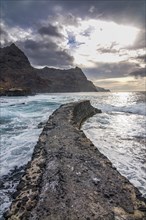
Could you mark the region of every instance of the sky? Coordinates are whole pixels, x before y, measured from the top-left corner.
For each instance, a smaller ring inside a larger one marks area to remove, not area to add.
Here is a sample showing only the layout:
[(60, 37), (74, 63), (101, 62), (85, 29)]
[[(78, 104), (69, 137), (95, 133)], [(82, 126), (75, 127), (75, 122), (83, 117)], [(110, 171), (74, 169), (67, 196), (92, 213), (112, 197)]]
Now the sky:
[(1, 0), (1, 18), (0, 35), (2, 47), (15, 43), (21, 49), (22, 49), (29, 59), (31, 65), (38, 68), (42, 68), (46, 66), (57, 68), (66, 69), (78, 66), (82, 69), (86, 76), (90, 80), (97, 86), (106, 88), (112, 91), (139, 91), (146, 90), (146, 71), (145, 67), (146, 61), (146, 0), (87, 0), (11, 0)]

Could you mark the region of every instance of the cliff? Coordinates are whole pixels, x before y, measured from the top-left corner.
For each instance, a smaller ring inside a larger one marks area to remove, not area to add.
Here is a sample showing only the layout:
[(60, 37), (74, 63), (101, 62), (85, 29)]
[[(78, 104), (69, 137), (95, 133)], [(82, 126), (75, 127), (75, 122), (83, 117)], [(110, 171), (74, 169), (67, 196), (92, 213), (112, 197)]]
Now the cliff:
[(0, 48), (0, 68), (1, 72), (0, 77), (0, 90), (1, 94), (3, 94), (10, 89), (16, 88), (14, 89), (18, 90), (16, 89), (32, 90), (30, 91), (35, 92), (38, 90), (44, 89), (44, 87), (47, 88), (48, 84), (48, 82), (43, 80), (37, 75), (36, 70), (36, 69), (31, 66), (29, 61), (28, 59), (22, 51), (14, 44), (11, 45), (11, 46)]
[(25, 173), (20, 182), (17, 188), (17, 193), (9, 211), (5, 214), (5, 218), (11, 220), (16, 219), (20, 220), (21, 219), (38, 220), (42, 219), (51, 220), (74, 220), (78, 219), (83, 220), (91, 219), (116, 220), (142, 220), (146, 219), (146, 203), (137, 189), (113, 167), (110, 161), (102, 154), (98, 150), (79, 128), (80, 128), (83, 121), (96, 113), (100, 113), (101, 111), (94, 108), (90, 105), (89, 101), (81, 101), (79, 102), (63, 105), (51, 115), (40, 136), (32, 157), (32, 160), (28, 164)]
[(42, 69), (37, 69), (32, 67), (28, 59), (22, 51), (13, 43), (11, 46), (0, 48), (0, 67), (1, 71), (0, 80), (0, 86), (1, 90), (9, 89), (13, 88), (18, 89), (31, 89), (32, 93), (51, 92), (93, 92), (98, 91), (92, 82), (88, 81), (82, 70), (78, 67), (66, 70), (55, 69), (46, 67)]
[(97, 91), (100, 92), (110, 92), (110, 90), (109, 89), (105, 89), (101, 87), (96, 86)]

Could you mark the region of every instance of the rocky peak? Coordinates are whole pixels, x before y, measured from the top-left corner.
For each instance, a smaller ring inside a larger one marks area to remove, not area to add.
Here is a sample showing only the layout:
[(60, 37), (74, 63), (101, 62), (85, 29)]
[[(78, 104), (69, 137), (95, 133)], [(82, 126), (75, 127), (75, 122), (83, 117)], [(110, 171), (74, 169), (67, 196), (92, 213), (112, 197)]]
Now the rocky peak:
[(74, 68), (77, 70), (82, 70), (77, 66)]
[(3, 48), (1, 48), (0, 55), (1, 60), (0, 65), (1, 68), (8, 68), (19, 69), (30, 68), (30, 63), (28, 59), (22, 51), (13, 43), (11, 45)]
[(12, 43), (9, 47), (10, 48), (14, 48), (18, 50), (21, 50), (14, 44), (16, 43)]
[(93, 83), (87, 80), (87, 78), (83, 72), (79, 67), (68, 69), (60, 69), (45, 67), (41, 69), (37, 69), (32, 67), (28, 59), (24, 53), (13, 43), (9, 46), (0, 49), (0, 64), (1, 72), (0, 81), (2, 88), (6, 89), (17, 88), (29, 89), (33, 92), (41, 93), (42, 92), (96, 92), (97, 90)]

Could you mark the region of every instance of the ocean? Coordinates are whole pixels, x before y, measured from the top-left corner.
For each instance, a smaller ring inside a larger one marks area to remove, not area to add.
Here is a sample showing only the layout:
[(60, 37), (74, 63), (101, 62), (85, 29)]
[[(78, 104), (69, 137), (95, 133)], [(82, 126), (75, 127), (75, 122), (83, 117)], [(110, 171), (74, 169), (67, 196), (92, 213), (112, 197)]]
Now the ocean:
[(108, 93), (75, 93), (39, 94), (34, 96), (22, 97), (1, 97), (0, 113), (1, 117), (0, 122), (1, 141), (0, 156), (0, 195), (1, 199), (0, 204), (0, 219), (2, 219), (2, 214), (9, 206), (12, 200), (12, 195), (15, 190), (18, 183), (18, 179), (19, 173), (23, 173), (23, 169), (30, 159), (35, 145), (42, 130), (38, 125), (41, 122), (45, 122), (52, 113), (55, 110), (62, 104), (82, 100), (90, 100), (93, 106), (102, 110), (102, 113), (94, 116), (90, 118), (83, 124), (81, 129), (85, 132), (86, 135), (103, 154), (107, 156), (117, 170), (139, 189), (145, 198), (146, 196), (146, 92), (120, 92), (114, 93), (110, 92)]

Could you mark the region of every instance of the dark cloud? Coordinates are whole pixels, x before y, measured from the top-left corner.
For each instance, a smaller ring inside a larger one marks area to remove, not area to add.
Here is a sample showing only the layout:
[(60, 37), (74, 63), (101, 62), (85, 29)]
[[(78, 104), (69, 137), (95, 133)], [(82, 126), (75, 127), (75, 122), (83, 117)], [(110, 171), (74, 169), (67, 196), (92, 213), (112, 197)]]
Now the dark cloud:
[(28, 49), (29, 50), (37, 50), (41, 49), (41, 45), (40, 45), (36, 42), (33, 40), (26, 40), (24, 43), (24, 48)]
[(146, 54), (142, 55), (140, 55), (135, 58), (143, 62), (144, 63), (146, 63)]
[[(7, 46), (14, 42), (23, 50), (28, 57), (32, 65), (37, 66), (52, 66), (56, 67), (65, 68), (69, 67), (73, 65), (73, 58), (69, 53), (69, 52), (60, 46), (59, 47), (58, 41), (58, 37), (62, 42), (62, 35), (59, 35), (58, 30), (57, 28), (51, 29), (52, 32), (48, 32), (50, 31), (49, 29), (47, 33), (49, 34), (57, 36), (57, 40), (55, 42), (54, 36), (52, 37), (54, 38), (49, 38), (49, 35), (46, 39), (43, 34), (39, 36), (39, 34), (38, 33), (34, 33), (33, 38), (29, 40), (29, 37), (20, 38), (17, 36), (13, 42), (14, 30), (13, 30), (12, 34), (10, 28), (9, 31), (4, 24), (3, 26), (0, 30), (1, 32), (1, 36), (2, 46)], [(21, 30), (20, 29), (20, 34), (22, 34)], [(16, 29), (15, 27), (16, 31), (17, 33), (17, 27)], [(40, 28), (39, 30), (44, 30)]]
[(96, 63), (94, 68), (83, 68), (84, 72), (85, 72), (87, 77), (92, 80), (97, 79), (115, 78), (125, 77), (129, 75), (128, 74), (129, 72), (133, 72), (135, 69), (135, 65), (134, 63), (130, 63), (127, 61), (123, 62), (115, 63)]
[[(117, 23), (130, 25), (132, 25), (142, 29), (136, 40), (133, 46), (126, 48), (131, 50), (135, 49), (144, 48), (146, 45), (146, 41), (145, 28), (146, 24), (145, 19), (146, 14), (145, 9), (145, 0), (117, 0), (119, 1), (111, 0), (100, 0), (96, 1), (90, 0), (78, 0), (71, 1), (57, 0), (54, 1), (50, 0), (45, 1), (27, 0), (17, 0), (13, 1), (7, 0), (1, 0), (1, 5), (2, 17), (8, 25), (15, 26), (19, 26), (23, 28), (27, 28), (30, 27), (35, 30), (42, 21), (47, 21), (38, 30), (41, 35), (44, 35), (58, 37), (62, 37), (60, 32), (58, 28), (53, 24), (57, 21), (65, 25), (69, 25), (78, 26), (82, 19), (92, 18), (96, 19), (100, 18), (102, 20), (109, 21), (113, 21)], [(82, 34), (88, 37), (90, 34), (90, 27)], [(101, 53), (108, 53), (110, 48), (102, 50)], [(49, 21), (50, 25), (47, 25)], [(111, 52), (115, 52), (113, 49)]]
[[(57, 3), (63, 7), (65, 11), (70, 12), (71, 12), (76, 16), (83, 18), (87, 17), (96, 18), (100, 17), (101, 20), (112, 21), (122, 24), (126, 24), (140, 27), (144, 29), (145, 27), (145, 0), (117, 0), (119, 1), (111, 0), (97, 0), (99, 1), (91, 0), (69, 1), (65, 1), (61, 0), (59, 1), (55, 1), (55, 3)], [(92, 8), (93, 10), (90, 9)]]
[(0, 26), (0, 37), (2, 35), (7, 36), (8, 35), (6, 31)]
[(32, 34), (32, 30), (30, 28), (24, 29), (17, 26), (12, 27), (7, 25), (3, 20), (1, 20), (0, 35), (1, 46), (4, 47), (4, 46), (8, 46), (12, 43), (14, 43), (18, 41), (24, 41), (29, 38)]
[(50, 24), (48, 26), (44, 26), (39, 29), (38, 32), (38, 33), (42, 35), (46, 35), (56, 37), (62, 38), (63, 37), (61, 33), (60, 34), (57, 26), (54, 26)]
[(140, 77), (146, 77), (146, 68), (139, 68), (141, 69), (137, 69), (136, 71), (130, 73), (129, 75), (132, 76), (137, 77), (135, 78)]
[(23, 50), (28, 57), (32, 65), (37, 66), (49, 66), (60, 67), (65, 68), (73, 64), (73, 57), (70, 55), (69, 55), (68, 51), (61, 48), (54, 42), (47, 40), (46, 43), (43, 39), (37, 42), (33, 40), (27, 40), (24, 42), (19, 42), (19, 45)]
[[(37, 66), (52, 66), (56, 67), (65, 68), (69, 67), (73, 65), (73, 58), (69, 53), (69, 52), (60, 46), (59, 46), (63, 39), (63, 35), (60, 34), (58, 28), (52, 25), (49, 26), (44, 29), (44, 26), (38, 29), (41, 34), (39, 34), (37, 30), (37, 32), (33, 32), (33, 35), (27, 37), (19, 38), (18, 33), (19, 31), (21, 35), (23, 35), (22, 30), (22, 28), (20, 31), (19, 28), (15, 27), (15, 32), (17, 32), (17, 35), (15, 36), (14, 30), (9, 29), (8, 26), (3, 25), (0, 30), (1, 32), (1, 36), (2, 46), (7, 46), (14, 42), (23, 50), (28, 57), (32, 65)], [(23, 29), (23, 33), (27, 33), (27, 29)], [(13, 39), (14, 38), (17, 40), (13, 41)], [(46, 39), (46, 34), (48, 34)]]
[(146, 65), (146, 54), (142, 54), (144, 55), (133, 56), (135, 57), (129, 57), (129, 61), (130, 60), (134, 61), (136, 69), (137, 68), (141, 68), (145, 63)]
[(0, 37), (2, 41), (1, 44), (3, 42), (4, 45), (8, 43), (9, 42), (8, 37), (9, 39), (7, 31), (1, 26), (0, 27)]
[[(100, 15), (100, 19), (104, 20), (113, 21), (117, 23), (132, 25), (145, 28), (145, 0), (117, 0), (119, 1), (111, 0), (100, 0), (96, 1), (90, 0), (91, 1), (86, 0), (82, 0), (78, 1), (77, 0), (71, 1), (58, 0), (54, 1), (50, 0), (45, 1), (27, 0), (13, 1), (5, 0), (1, 0), (1, 4), (3, 13), (3, 18), (7, 19), (7, 22), (19, 25), (31, 25), (38, 22), (39, 19), (45, 19), (49, 16), (54, 16), (54, 13), (59, 13), (63, 15), (68, 14), (68, 18), (67, 22), (69, 22), (74, 24), (76, 21), (75, 17), (80, 17), (83, 19), (87, 17), (96, 18)], [(91, 6), (93, 9), (95, 10), (91, 10)]]
[(142, 49), (146, 48), (146, 30), (144, 29), (145, 30), (141, 30), (138, 34), (136, 39), (133, 45), (129, 46), (128, 45), (125, 49), (131, 50)]
[[(1, 11), (3, 11), (3, 14), (1, 18), (5, 20), (6, 23), (12, 26), (17, 25), (24, 28), (29, 27), (38, 23), (38, 21), (42, 19), (46, 19), (48, 15), (48, 12), (50, 15), (51, 9), (51, 3), (52, 1), (49, 2), (45, 1), (26, 0), (16, 0), (12, 1), (8, 0), (1, 0)], [(50, 10), (49, 8), (50, 6)]]
[(102, 54), (105, 53), (118, 53), (119, 51), (119, 50), (111, 48), (112, 47), (108, 47), (106, 48), (99, 48), (98, 47), (97, 52)]
[(116, 49), (115, 50), (115, 46), (119, 45), (115, 42), (112, 42), (110, 46), (108, 47), (102, 47), (99, 45), (97, 45), (97, 51), (100, 53), (118, 53), (121, 51)]
[(135, 49), (141, 49), (146, 48), (146, 29), (142, 30), (141, 30), (138, 35), (134, 44), (135, 45)]
[(126, 24), (136, 26), (143, 28), (145, 27), (145, 1), (143, 0), (138, 1), (136, 0), (132, 0), (124, 1), (126, 0), (120, 1), (99, 1), (99, 5), (97, 2), (97, 8), (99, 11), (98, 7), (98, 5), (100, 9), (100, 13), (104, 13), (102, 17), (106, 20), (111, 20), (117, 23)]

